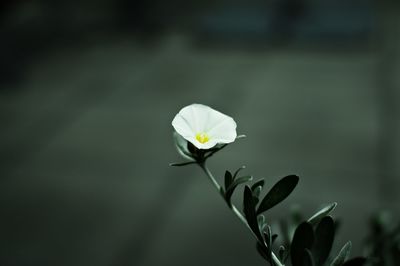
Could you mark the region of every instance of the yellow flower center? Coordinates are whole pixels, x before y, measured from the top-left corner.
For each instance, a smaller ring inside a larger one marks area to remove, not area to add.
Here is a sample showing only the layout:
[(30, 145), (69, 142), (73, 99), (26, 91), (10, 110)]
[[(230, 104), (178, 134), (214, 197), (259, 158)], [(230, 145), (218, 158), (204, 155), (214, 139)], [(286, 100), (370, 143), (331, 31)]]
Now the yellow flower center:
[(209, 136), (205, 133), (197, 133), (196, 136), (196, 140), (201, 143), (203, 144), (209, 141)]

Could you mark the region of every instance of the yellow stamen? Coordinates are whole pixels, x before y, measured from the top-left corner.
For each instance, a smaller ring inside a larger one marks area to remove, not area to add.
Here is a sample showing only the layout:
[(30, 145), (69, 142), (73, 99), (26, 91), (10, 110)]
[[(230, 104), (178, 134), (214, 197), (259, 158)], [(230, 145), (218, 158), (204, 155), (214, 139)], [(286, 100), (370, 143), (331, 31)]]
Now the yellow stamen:
[(205, 133), (197, 133), (196, 136), (197, 141), (198, 141), (203, 144), (209, 141), (209, 136)]

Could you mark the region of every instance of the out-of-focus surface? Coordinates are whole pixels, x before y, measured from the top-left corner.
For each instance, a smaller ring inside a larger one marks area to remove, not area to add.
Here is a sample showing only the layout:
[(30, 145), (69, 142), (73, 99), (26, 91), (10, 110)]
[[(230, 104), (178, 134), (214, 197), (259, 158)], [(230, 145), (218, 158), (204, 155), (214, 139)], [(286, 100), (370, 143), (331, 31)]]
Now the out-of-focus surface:
[(400, 78), (400, 18), (397, 4), (389, 2), (349, 1), (234, 1), (192, 3), (181, 1), (81, 1), (76, 3), (59, 1), (3, 1), (0, 5), (0, 122), (0, 174), (0, 264), (5, 266), (36, 265), (82, 266), (95, 265), (265, 265), (256, 252), (253, 239), (228, 209), (200, 170), (194, 167), (172, 168), (167, 164), (180, 160), (173, 146), (171, 120), (181, 107), (194, 102), (207, 104), (236, 118), (239, 133), (248, 135), (213, 157), (209, 167), (221, 178), (226, 168), (232, 170), (244, 164), (246, 173), (265, 178), (269, 186), (281, 176), (294, 173), (300, 176), (300, 185), (287, 201), (273, 210), (267, 217), (274, 226), (279, 219), (287, 217), (289, 208), (296, 202), (308, 216), (323, 203), (337, 201), (339, 205), (334, 214), (343, 222), (335, 244), (341, 245), (349, 239), (354, 240), (354, 254), (362, 254), (362, 242), (367, 233), (367, 218), (376, 210), (387, 209), (398, 215), (398, 202), (400, 145), (399, 140), (400, 112), (398, 108)]

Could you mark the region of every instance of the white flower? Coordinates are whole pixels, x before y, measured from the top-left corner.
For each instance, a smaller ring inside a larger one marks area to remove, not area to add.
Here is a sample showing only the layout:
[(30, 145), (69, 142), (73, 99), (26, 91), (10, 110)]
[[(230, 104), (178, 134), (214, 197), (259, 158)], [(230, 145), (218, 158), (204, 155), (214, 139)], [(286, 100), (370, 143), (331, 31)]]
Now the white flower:
[(199, 104), (192, 104), (180, 110), (173, 120), (172, 125), (176, 132), (199, 149), (209, 149), (218, 144), (232, 143), (237, 137), (236, 128), (237, 126), (234, 120), (230, 117), (205, 105)]

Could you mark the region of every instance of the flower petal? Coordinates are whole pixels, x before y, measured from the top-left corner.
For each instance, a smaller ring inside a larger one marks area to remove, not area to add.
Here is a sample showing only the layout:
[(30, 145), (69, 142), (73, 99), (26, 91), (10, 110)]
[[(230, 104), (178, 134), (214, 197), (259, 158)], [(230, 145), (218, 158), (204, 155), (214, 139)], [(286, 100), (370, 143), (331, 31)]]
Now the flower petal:
[(212, 139), (217, 139), (219, 143), (228, 143), (233, 142), (236, 138), (237, 137), (236, 128), (237, 127), (236, 123), (232, 118), (228, 117), (226, 117), (216, 125), (210, 130), (209, 129), (208, 133)]
[(209, 120), (210, 114), (211, 112), (212, 114), (213, 109), (207, 106), (200, 104), (193, 104), (185, 108), (182, 109), (182, 115), (185, 116), (192, 118), (191, 122), (193, 126), (195, 133), (202, 132), (204, 132), (207, 126)]
[(172, 122), (172, 125), (177, 133), (186, 139), (189, 137), (193, 136), (194, 133), (195, 135), (195, 130), (193, 129), (193, 125), (191, 124), (189, 119), (183, 116), (179, 113), (175, 116), (175, 117)]
[[(181, 109), (172, 122), (172, 124), (176, 132), (199, 149), (208, 149), (213, 147), (219, 143), (228, 143), (233, 142), (236, 138), (236, 122), (230, 117), (205, 105), (199, 104), (192, 104)], [(204, 134), (210, 137), (203, 144), (196, 137), (197, 134)]]

